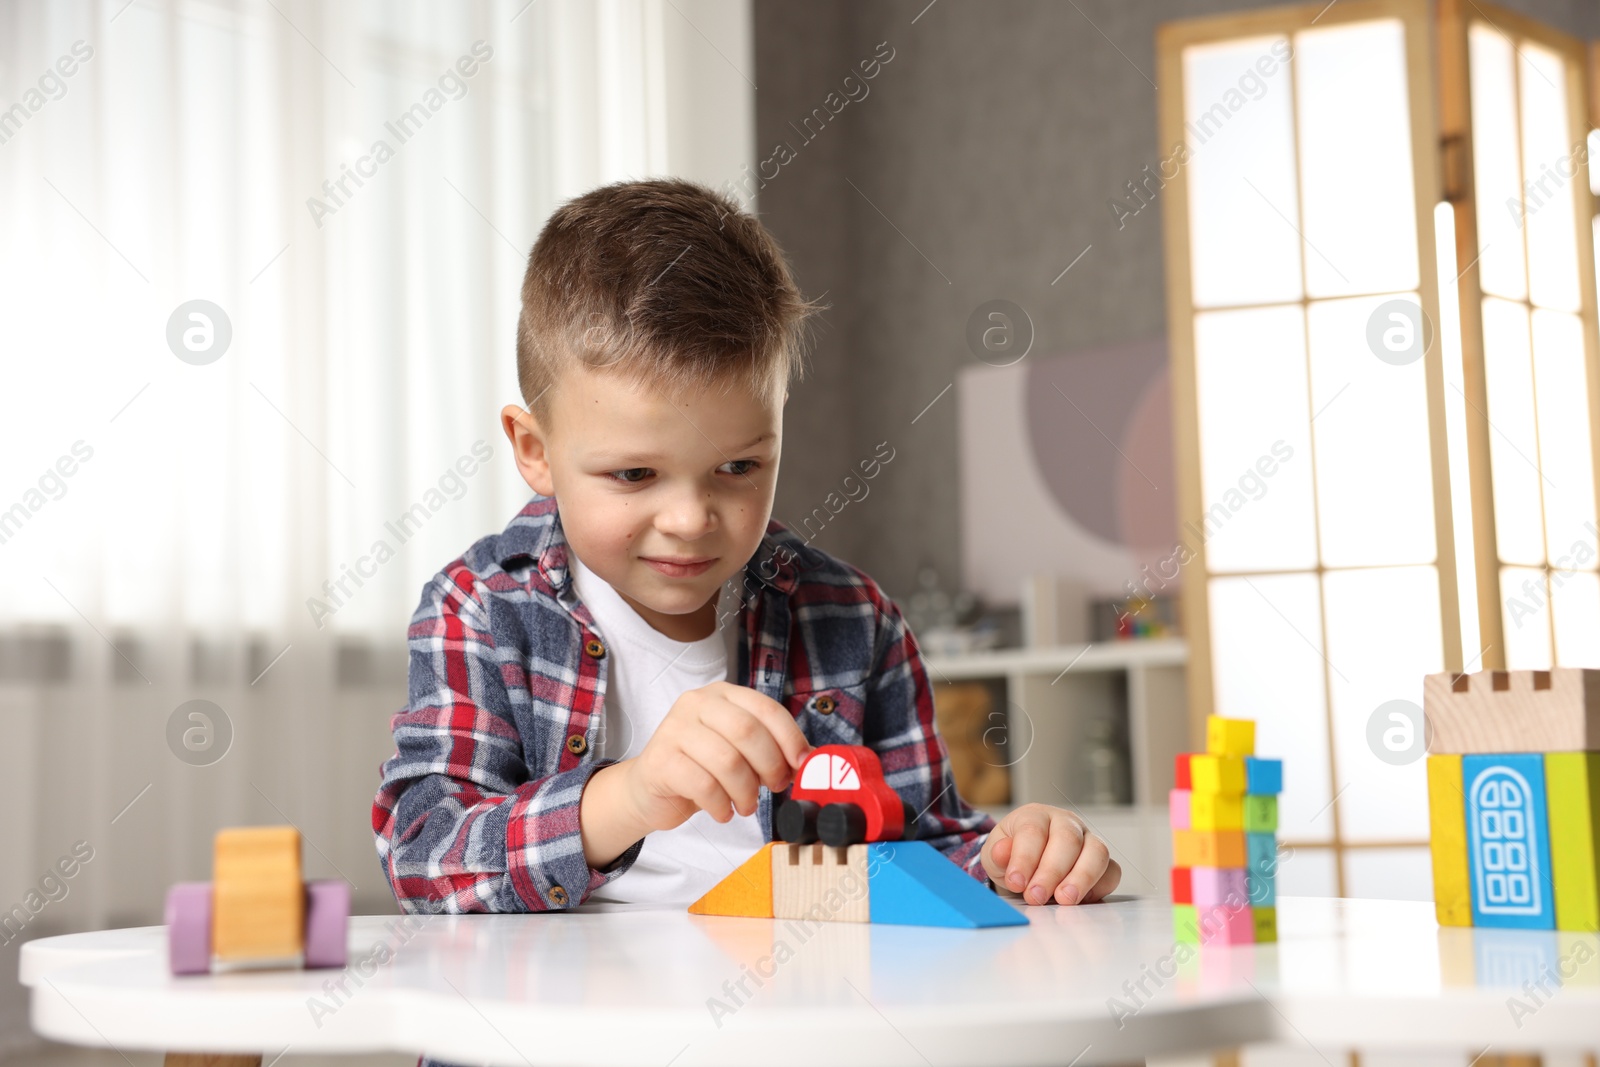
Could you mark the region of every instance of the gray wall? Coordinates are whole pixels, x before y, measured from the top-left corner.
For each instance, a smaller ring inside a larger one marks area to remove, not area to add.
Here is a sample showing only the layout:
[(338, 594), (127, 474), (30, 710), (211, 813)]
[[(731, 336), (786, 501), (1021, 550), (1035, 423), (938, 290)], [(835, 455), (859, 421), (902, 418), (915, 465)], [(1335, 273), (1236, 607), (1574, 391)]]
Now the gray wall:
[[(871, 484), (866, 499), (848, 504), (820, 531), (814, 543), (860, 566), (900, 600), (914, 591), (917, 566), (931, 562), (955, 586), (960, 561), (955, 390), (913, 421), (973, 358), (965, 344), (966, 319), (985, 300), (1004, 297), (1026, 308), (1036, 328), (1035, 354), (1051, 354), (1166, 333), (1160, 203), (1118, 226), (1106, 202), (1157, 156), (1154, 32), (1160, 22), (1265, 5), (1234, 0), (940, 0), (924, 11), (928, 0), (756, 0), (757, 148), (763, 157), (781, 140), (798, 152), (759, 193), (759, 214), (791, 256), (804, 290), (831, 303), (816, 332), (810, 375), (791, 395), (776, 517), (793, 525), (819, 505), (879, 442), (889, 441), (896, 456)], [(792, 129), (885, 41), (896, 50), (862, 99), (849, 103), (808, 144)], [(1521, 0), (1507, 5), (1588, 40), (1600, 32), (1600, 3)], [(1093, 249), (1054, 286), (1051, 281), (1089, 244)]]

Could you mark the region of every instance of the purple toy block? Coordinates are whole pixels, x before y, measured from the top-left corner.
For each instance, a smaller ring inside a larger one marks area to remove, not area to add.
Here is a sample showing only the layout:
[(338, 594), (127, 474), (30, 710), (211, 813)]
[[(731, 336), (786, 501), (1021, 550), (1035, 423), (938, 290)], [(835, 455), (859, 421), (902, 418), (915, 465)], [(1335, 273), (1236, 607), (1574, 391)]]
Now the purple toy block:
[(1191, 872), (1193, 902), (1199, 910), (1223, 904), (1235, 908), (1249, 904), (1246, 872), (1244, 868), (1194, 867)]
[(350, 887), (343, 880), (319, 880), (306, 883), (307, 900), (304, 948), (304, 967), (309, 968), (336, 968), (345, 966), (347, 961), (347, 935), (350, 906)]
[(1191, 791), (1186, 789), (1172, 789), (1169, 793), (1169, 816), (1171, 829), (1177, 830), (1181, 829), (1186, 830), (1191, 828)]
[(168, 891), (165, 907), (165, 919), (168, 930), (169, 966), (174, 975), (209, 973), (211, 958), (212, 888), (209, 882), (176, 883)]

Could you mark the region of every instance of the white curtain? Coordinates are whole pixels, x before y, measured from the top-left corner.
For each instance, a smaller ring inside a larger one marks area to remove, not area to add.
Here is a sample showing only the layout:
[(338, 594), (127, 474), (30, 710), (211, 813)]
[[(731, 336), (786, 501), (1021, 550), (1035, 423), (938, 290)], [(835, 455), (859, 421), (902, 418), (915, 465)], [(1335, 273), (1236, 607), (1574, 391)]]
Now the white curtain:
[[(13, 967), (21, 940), (63, 930), (155, 922), (168, 883), (209, 876), (211, 836), (219, 826), (294, 822), (305, 836), (307, 876), (344, 876), (355, 884), (357, 910), (395, 910), (371, 849), (368, 811), (405, 683), (404, 628), (423, 581), (478, 537), (499, 530), (526, 498), (496, 425), (499, 406), (516, 400), (513, 338), (524, 259), (545, 217), (558, 202), (610, 180), (672, 173), (719, 187), (755, 158), (749, 0), (492, 0), (364, 4), (305, 0), (21, 0), (0, 10), (0, 112), (0, 726), (0, 911), (28, 916), (21, 934), (0, 927), (0, 1053), (29, 1039)], [(70, 880), (48, 872), (82, 840), (94, 854)]]

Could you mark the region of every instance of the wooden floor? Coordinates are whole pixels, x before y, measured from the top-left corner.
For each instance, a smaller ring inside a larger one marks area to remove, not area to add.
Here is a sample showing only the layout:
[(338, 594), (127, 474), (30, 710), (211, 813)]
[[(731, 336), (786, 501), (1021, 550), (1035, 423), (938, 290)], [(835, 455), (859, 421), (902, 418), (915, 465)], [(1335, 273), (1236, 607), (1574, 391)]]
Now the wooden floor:
[[(163, 1054), (128, 1050), (125, 1056), (114, 1050), (100, 1050), (46, 1043), (41, 1049), (20, 1051), (0, 1060), (2, 1067), (131, 1067), (163, 1067)], [(337, 1055), (295, 1055), (291, 1053), (280, 1057), (273, 1067), (416, 1067), (416, 1055), (384, 1054), (351, 1056)], [(267, 1067), (270, 1058), (263, 1060), (263, 1067)]]

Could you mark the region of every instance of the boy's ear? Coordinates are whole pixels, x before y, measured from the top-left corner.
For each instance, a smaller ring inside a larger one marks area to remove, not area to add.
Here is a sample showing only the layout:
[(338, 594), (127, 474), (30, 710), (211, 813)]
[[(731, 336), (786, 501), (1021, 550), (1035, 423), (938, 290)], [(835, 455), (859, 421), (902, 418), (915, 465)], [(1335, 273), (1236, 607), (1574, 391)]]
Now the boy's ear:
[(520, 474), (533, 491), (544, 496), (554, 496), (554, 488), (547, 452), (546, 433), (531, 410), (518, 405), (507, 405), (502, 410), (502, 425), (509, 442)]

